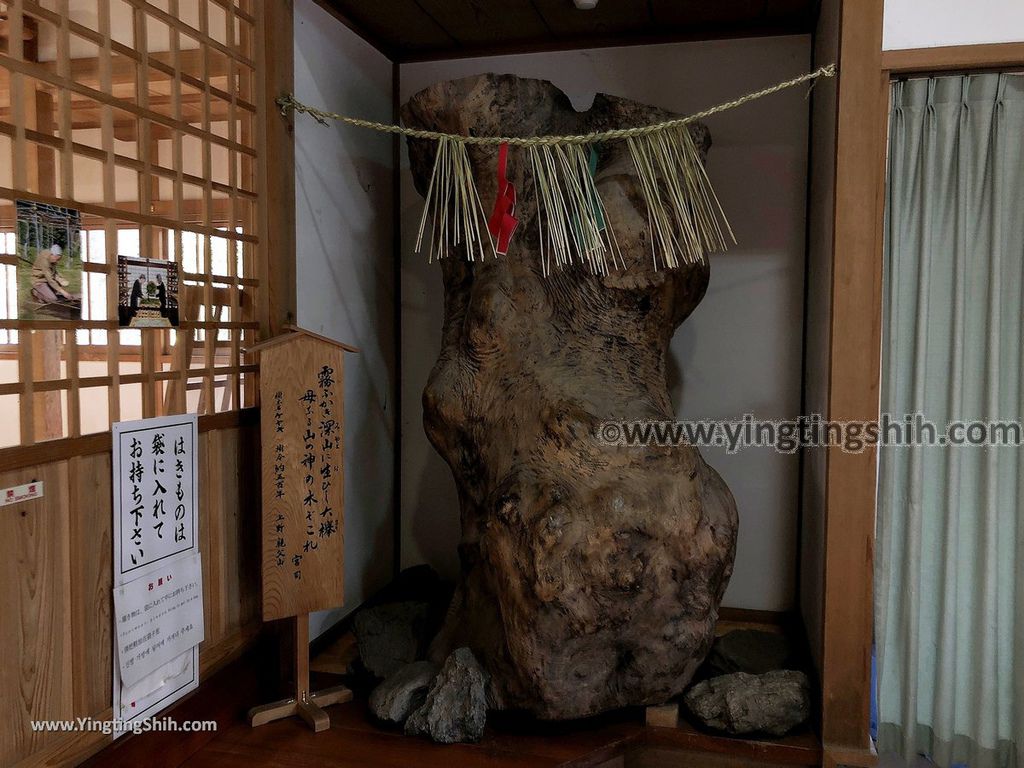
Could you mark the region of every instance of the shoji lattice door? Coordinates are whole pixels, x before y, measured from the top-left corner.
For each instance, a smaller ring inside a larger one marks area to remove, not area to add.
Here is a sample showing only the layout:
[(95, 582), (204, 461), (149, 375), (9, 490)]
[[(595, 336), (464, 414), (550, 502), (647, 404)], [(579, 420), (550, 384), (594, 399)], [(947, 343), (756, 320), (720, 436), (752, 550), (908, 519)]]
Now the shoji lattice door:
[[(0, 447), (106, 431), (112, 421), (184, 411), (213, 413), (256, 404), (255, 366), (246, 364), (242, 350), (256, 340), (260, 327), (264, 254), (261, 249), (260, 129), (264, 113), (261, 84), (262, 0), (0, 0)], [(82, 320), (24, 318), (25, 286), (19, 284), (15, 201), (19, 200), (69, 207), (81, 212)], [(181, 325), (178, 329), (118, 329), (118, 254), (177, 262), (180, 278)]]

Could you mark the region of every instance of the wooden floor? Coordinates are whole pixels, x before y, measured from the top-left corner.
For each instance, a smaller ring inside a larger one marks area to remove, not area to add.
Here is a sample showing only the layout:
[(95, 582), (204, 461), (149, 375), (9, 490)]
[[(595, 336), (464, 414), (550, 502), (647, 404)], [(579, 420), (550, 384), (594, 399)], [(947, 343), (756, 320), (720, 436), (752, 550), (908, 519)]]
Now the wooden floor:
[[(739, 742), (739, 750), (732, 748), (739, 740), (712, 738), (689, 729), (644, 727), (642, 710), (627, 711), (567, 724), (540, 723), (520, 717), (490, 715), (484, 739), (476, 745), (438, 745), (376, 724), (366, 711), (365, 698), (328, 708), (332, 728), (316, 735), (297, 719), (283, 720), (254, 729), (244, 720), (247, 708), (279, 697), (273, 677), (272, 650), (261, 646), (204, 683), (199, 692), (177, 706), (171, 713), (175, 720), (214, 719), (219, 724), (216, 733), (148, 733), (122, 738), (86, 763), (91, 767), (204, 768), (320, 768), (327, 765), (342, 768), (555, 768), (658, 768), (663, 765), (678, 768), (747, 768), (820, 764), (820, 751), (810, 733), (789, 738), (786, 745), (749, 741)], [(320, 674), (316, 688), (338, 683), (337, 676)]]

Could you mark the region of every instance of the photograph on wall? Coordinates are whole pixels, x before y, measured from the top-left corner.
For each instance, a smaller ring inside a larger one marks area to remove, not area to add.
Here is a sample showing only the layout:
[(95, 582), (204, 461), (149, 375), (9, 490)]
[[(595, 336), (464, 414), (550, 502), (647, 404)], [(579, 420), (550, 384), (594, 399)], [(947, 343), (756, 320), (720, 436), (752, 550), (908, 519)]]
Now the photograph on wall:
[(17, 228), (17, 248), (18, 318), (26, 320), (47, 319), (74, 320), (82, 318), (82, 298), (81, 219), (79, 211), (59, 206), (23, 200), (16, 200)]
[(119, 328), (169, 328), (179, 326), (179, 276), (177, 263), (164, 260), (130, 257), (118, 255), (118, 308)]

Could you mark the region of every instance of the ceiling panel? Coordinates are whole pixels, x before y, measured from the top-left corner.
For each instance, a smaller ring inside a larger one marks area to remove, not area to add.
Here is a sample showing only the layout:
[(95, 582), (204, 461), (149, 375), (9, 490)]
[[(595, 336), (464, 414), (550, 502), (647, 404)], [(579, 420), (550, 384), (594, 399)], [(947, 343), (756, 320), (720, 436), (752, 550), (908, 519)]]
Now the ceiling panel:
[(704, 27), (712, 25), (757, 23), (763, 18), (766, 0), (728, 0), (728, 2), (707, 2), (707, 0), (650, 0), (651, 12), (656, 24), (674, 27)]
[(363, 0), (328, 0), (325, 4), (336, 10), (358, 32), (394, 59), (402, 59), (404, 51), (440, 50), (457, 46), (457, 41), (426, 12), (416, 0), (380, 0), (374, 3)]
[(532, 0), (557, 39), (577, 39), (587, 37), (604, 37), (609, 35), (622, 34), (641, 33), (652, 25), (647, 0), (608, 0), (599, 3), (595, 9), (579, 11), (570, 0)]
[(333, 8), (349, 24), (396, 61), (407, 61), (514, 52), (715, 38), (764, 34), (811, 33), (820, 0), (600, 0), (595, 10), (577, 10), (571, 0), (317, 0)]
[(499, 45), (548, 38), (550, 33), (544, 20), (530, 0), (503, 0), (499, 2), (480, 0), (418, 0), (421, 7), (463, 47)]

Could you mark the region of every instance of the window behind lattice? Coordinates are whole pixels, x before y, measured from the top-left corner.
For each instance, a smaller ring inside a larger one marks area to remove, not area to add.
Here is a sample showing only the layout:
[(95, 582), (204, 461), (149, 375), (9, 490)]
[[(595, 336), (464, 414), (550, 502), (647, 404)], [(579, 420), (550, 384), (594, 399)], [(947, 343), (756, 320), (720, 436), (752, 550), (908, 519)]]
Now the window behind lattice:
[[(0, 0), (0, 447), (108, 430), (113, 421), (180, 412), (214, 413), (256, 404), (255, 366), (244, 364), (242, 349), (256, 341), (260, 314), (259, 166), (258, 126), (262, 108), (257, 68), (262, 0)], [(118, 328), (118, 255), (175, 262), (180, 325), (176, 328)], [(72, 299), (34, 288), (30, 262), (41, 249), (19, 249), (17, 200), (46, 211), (48, 205), (77, 209), (79, 230), (71, 235), (61, 270), (82, 262), (66, 289)]]

